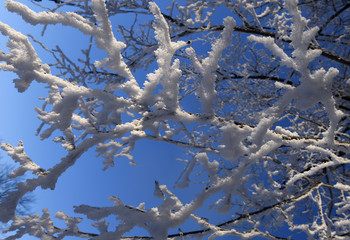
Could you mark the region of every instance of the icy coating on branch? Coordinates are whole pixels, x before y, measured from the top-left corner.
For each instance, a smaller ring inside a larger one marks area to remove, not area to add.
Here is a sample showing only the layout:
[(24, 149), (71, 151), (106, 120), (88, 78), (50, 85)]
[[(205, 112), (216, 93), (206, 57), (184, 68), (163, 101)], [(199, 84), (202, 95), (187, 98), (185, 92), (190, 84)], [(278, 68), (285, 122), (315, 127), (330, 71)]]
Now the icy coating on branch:
[[(13, 80), (17, 92), (25, 92), (35, 80), (49, 88), (42, 107), (35, 108), (41, 124), (36, 131), (42, 141), (51, 139), (65, 150), (66, 156), (61, 159), (49, 159), (51, 166), (47, 171), (38, 165), (25, 153), (22, 141), (15, 147), (8, 143), (2, 143), (1, 147), (20, 166), (10, 173), (11, 178), (25, 176), (25, 180), (18, 183), (16, 189), (7, 193), (0, 201), (0, 222), (10, 222), (6, 239), (19, 239), (27, 234), (42, 239), (60, 239), (74, 237), (94, 239), (215, 239), (224, 236), (235, 236), (243, 239), (257, 237), (272, 239), (288, 239), (301, 229), (310, 239), (346, 239), (350, 232), (350, 189), (349, 172), (350, 138), (348, 82), (346, 61), (318, 45), (330, 35), (328, 26), (347, 9), (347, 4), (317, 27), (304, 17), (297, 0), (271, 1), (199, 1), (189, 0), (185, 3), (175, 2), (164, 12), (155, 3), (144, 0), (118, 0), (64, 1), (51, 11), (36, 12), (20, 2), (9, 0), (5, 4), (8, 11), (19, 14), (28, 24), (49, 26), (59, 24), (76, 29), (91, 38), (89, 48), (81, 51), (85, 58), (74, 62), (58, 47), (52, 51), (32, 36), (28, 37), (0, 21), (0, 33), (9, 38), (7, 45), (9, 52), (0, 51), (0, 70), (14, 72), (19, 77)], [(65, 221), (66, 227), (57, 227), (48, 209), (44, 208), (41, 215), (17, 216), (15, 212), (18, 202), (25, 194), (38, 188), (54, 190), (57, 183), (72, 166), (88, 151), (95, 148), (99, 157), (103, 158), (103, 171), (114, 166), (117, 159), (126, 157), (132, 166), (148, 159), (134, 159), (133, 151), (139, 140), (164, 142), (186, 152), (185, 165), (174, 185), (190, 195), (192, 199), (185, 201), (170, 187), (155, 181), (153, 196), (159, 199), (159, 205), (148, 209), (142, 199), (137, 207), (131, 206), (114, 196), (110, 196), (111, 206), (90, 206), (83, 203), (74, 207), (74, 212), (92, 220), (95, 232), (82, 231), (79, 224), (85, 219), (58, 211), (53, 217)], [(125, 41), (116, 40), (112, 17), (117, 14), (135, 14), (135, 22), (128, 28), (119, 25), (119, 33)], [(48, 65), (37, 53), (31, 42), (38, 43), (53, 56), (55, 63)], [(105, 53), (106, 58), (94, 60), (92, 44)], [(142, 227), (149, 235), (128, 237), (128, 232)], [(133, 72), (141, 68), (148, 70), (145, 79), (136, 79)], [(341, 36), (330, 42), (345, 46), (346, 32), (340, 32)], [(65, 6), (76, 8), (77, 12), (56, 12)], [(273, 229), (288, 226), (288, 237)], [(138, 23), (138, 15), (149, 17), (150, 23)], [(210, 220), (202, 209), (209, 205), (210, 216), (219, 216)], [(189, 232), (180, 229), (188, 224), (197, 226)], [(110, 216), (116, 219), (116, 228), (110, 229)], [(217, 24), (217, 11), (221, 20)], [(313, 221), (307, 221), (304, 214)]]
[(228, 17), (224, 19), (224, 30), (221, 35), (212, 46), (212, 50), (209, 52), (209, 56), (200, 62), (197, 58), (195, 52), (193, 48), (187, 48), (186, 52), (190, 57), (196, 70), (200, 72), (202, 76), (202, 80), (201, 80), (197, 95), (200, 101), (201, 101), (203, 113), (213, 115), (214, 113), (213, 105), (216, 93), (215, 88), (215, 83), (217, 76), (214, 72), (218, 67), (218, 61), (220, 60), (223, 50), (229, 46), (231, 42), (232, 34), (235, 26), (235, 22), (233, 18)]

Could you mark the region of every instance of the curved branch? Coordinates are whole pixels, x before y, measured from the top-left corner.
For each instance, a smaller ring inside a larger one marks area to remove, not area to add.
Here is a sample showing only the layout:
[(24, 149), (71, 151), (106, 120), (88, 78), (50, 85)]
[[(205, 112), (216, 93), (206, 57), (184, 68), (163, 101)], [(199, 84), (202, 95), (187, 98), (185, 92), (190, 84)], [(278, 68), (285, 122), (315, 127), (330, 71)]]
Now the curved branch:
[[(271, 210), (275, 208), (279, 208), (286, 204), (288, 204), (301, 200), (306, 197), (315, 189), (322, 185), (322, 183), (318, 183), (310, 187), (304, 192), (294, 197), (286, 199), (274, 204), (267, 206), (255, 211), (249, 213), (243, 214), (238, 214), (239, 216), (238, 217), (222, 223), (215, 226), (220, 228), (234, 224), (243, 220), (245, 220), (255, 216), (259, 215), (264, 212)], [(204, 234), (208, 232), (212, 231), (212, 229), (204, 229), (200, 230), (192, 231), (168, 235), (168, 239), (174, 239), (184, 237), (190, 237), (193, 235)], [(122, 237), (122, 239), (154, 239), (154, 238), (146, 236), (134, 236), (130, 237)], [(82, 234), (90, 236), (96, 236), (96, 234), (79, 232)], [(273, 237), (277, 239), (290, 239), (292, 238), (287, 238), (275, 236), (270, 234)], [(254, 230), (250, 231), (242, 232), (243, 233), (248, 233), (250, 232)]]
[(323, 30), (332, 20), (338, 16), (343, 12), (349, 8), (350, 7), (350, 3), (347, 4), (342, 8), (338, 11), (333, 14), (320, 28), (318, 32), (320, 34)]
[[(172, 39), (176, 39), (182, 37), (195, 33), (206, 31), (222, 31), (224, 27), (223, 25), (216, 25), (209, 27), (205, 26), (198, 28), (196, 27), (192, 28), (188, 28), (184, 31), (176, 35), (172, 36)], [(234, 29), (235, 31), (240, 32), (254, 34), (262, 36), (276, 38), (276, 33), (270, 31), (264, 30), (249, 26), (248, 27), (240, 26), (235, 26)], [(317, 49), (322, 51), (321, 55), (327, 58), (348, 66), (350, 66), (350, 59), (343, 57), (329, 51), (318, 46), (317, 46), (310, 44), (310, 48), (313, 49)], [(171, 22), (176, 24), (180, 26), (183, 25), (183, 24), (174, 19), (170, 16), (163, 14), (163, 16)], [(287, 39), (282, 39), (283, 42), (290, 43), (291, 41)], [(344, 7), (343, 11), (349, 8), (350, 4), (348, 4)], [(338, 15), (341, 13), (340, 11)]]

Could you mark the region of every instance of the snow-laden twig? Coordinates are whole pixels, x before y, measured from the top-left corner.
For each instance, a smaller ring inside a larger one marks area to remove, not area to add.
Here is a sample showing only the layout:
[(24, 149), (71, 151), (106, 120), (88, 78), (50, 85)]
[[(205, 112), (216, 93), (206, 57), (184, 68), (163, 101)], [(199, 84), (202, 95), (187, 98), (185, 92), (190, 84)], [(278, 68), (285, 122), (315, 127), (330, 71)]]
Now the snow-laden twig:
[(218, 62), (222, 54), (223, 50), (228, 47), (231, 43), (232, 33), (235, 27), (235, 23), (234, 18), (228, 17), (224, 19), (224, 29), (220, 36), (212, 46), (212, 50), (209, 52), (209, 56), (200, 62), (197, 58), (195, 52), (193, 48), (187, 48), (186, 52), (190, 57), (196, 70), (201, 73), (201, 78), (199, 88), (197, 92), (197, 96), (202, 105), (202, 109), (205, 114), (214, 115), (213, 105), (216, 93), (215, 88), (215, 82), (217, 77), (215, 71), (218, 67)]

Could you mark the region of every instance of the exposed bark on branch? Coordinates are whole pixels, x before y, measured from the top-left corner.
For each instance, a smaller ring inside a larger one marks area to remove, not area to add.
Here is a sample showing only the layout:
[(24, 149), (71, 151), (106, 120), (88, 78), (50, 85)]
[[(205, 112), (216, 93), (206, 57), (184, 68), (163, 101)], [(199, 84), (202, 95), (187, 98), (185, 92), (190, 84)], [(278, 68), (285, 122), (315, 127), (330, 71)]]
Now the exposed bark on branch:
[(350, 7), (350, 3), (347, 4), (342, 8), (336, 12), (321, 26), (319, 30), (319, 34), (322, 33), (323, 29), (335, 18), (340, 15), (340, 14), (346, 10)]

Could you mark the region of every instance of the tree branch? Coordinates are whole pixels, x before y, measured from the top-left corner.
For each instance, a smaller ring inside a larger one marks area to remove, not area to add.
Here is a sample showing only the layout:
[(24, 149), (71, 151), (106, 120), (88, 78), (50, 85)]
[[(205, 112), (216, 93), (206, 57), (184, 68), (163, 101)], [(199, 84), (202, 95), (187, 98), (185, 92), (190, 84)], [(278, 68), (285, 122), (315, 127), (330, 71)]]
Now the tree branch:
[(342, 8), (338, 11), (333, 14), (320, 28), (318, 32), (320, 34), (323, 30), (332, 20), (338, 16), (343, 12), (350, 7), (350, 3), (347, 4)]
[[(222, 31), (224, 27), (224, 26), (220, 25), (216, 25), (210, 27), (204, 26), (200, 28), (188, 28), (184, 31), (174, 36), (172, 36), (172, 39), (175, 39), (186, 36), (190, 34), (195, 33), (206, 31)], [(321, 55), (327, 58), (348, 66), (350, 66), (350, 59), (340, 56), (334, 53), (328, 51), (318, 46), (317, 46), (310, 44), (310, 48), (313, 49), (317, 49), (322, 51)], [(249, 26), (250, 27), (237, 26), (233, 29), (238, 32), (248, 33), (269, 37), (276, 38), (276, 33), (269, 31), (256, 28)], [(173, 23), (180, 25), (181, 23), (169, 16), (165, 14), (162, 15), (167, 19)], [(286, 39), (282, 39), (283, 42), (290, 43), (291, 41)], [(347, 4), (346, 7), (343, 11), (347, 8), (348, 8), (350, 4)]]

